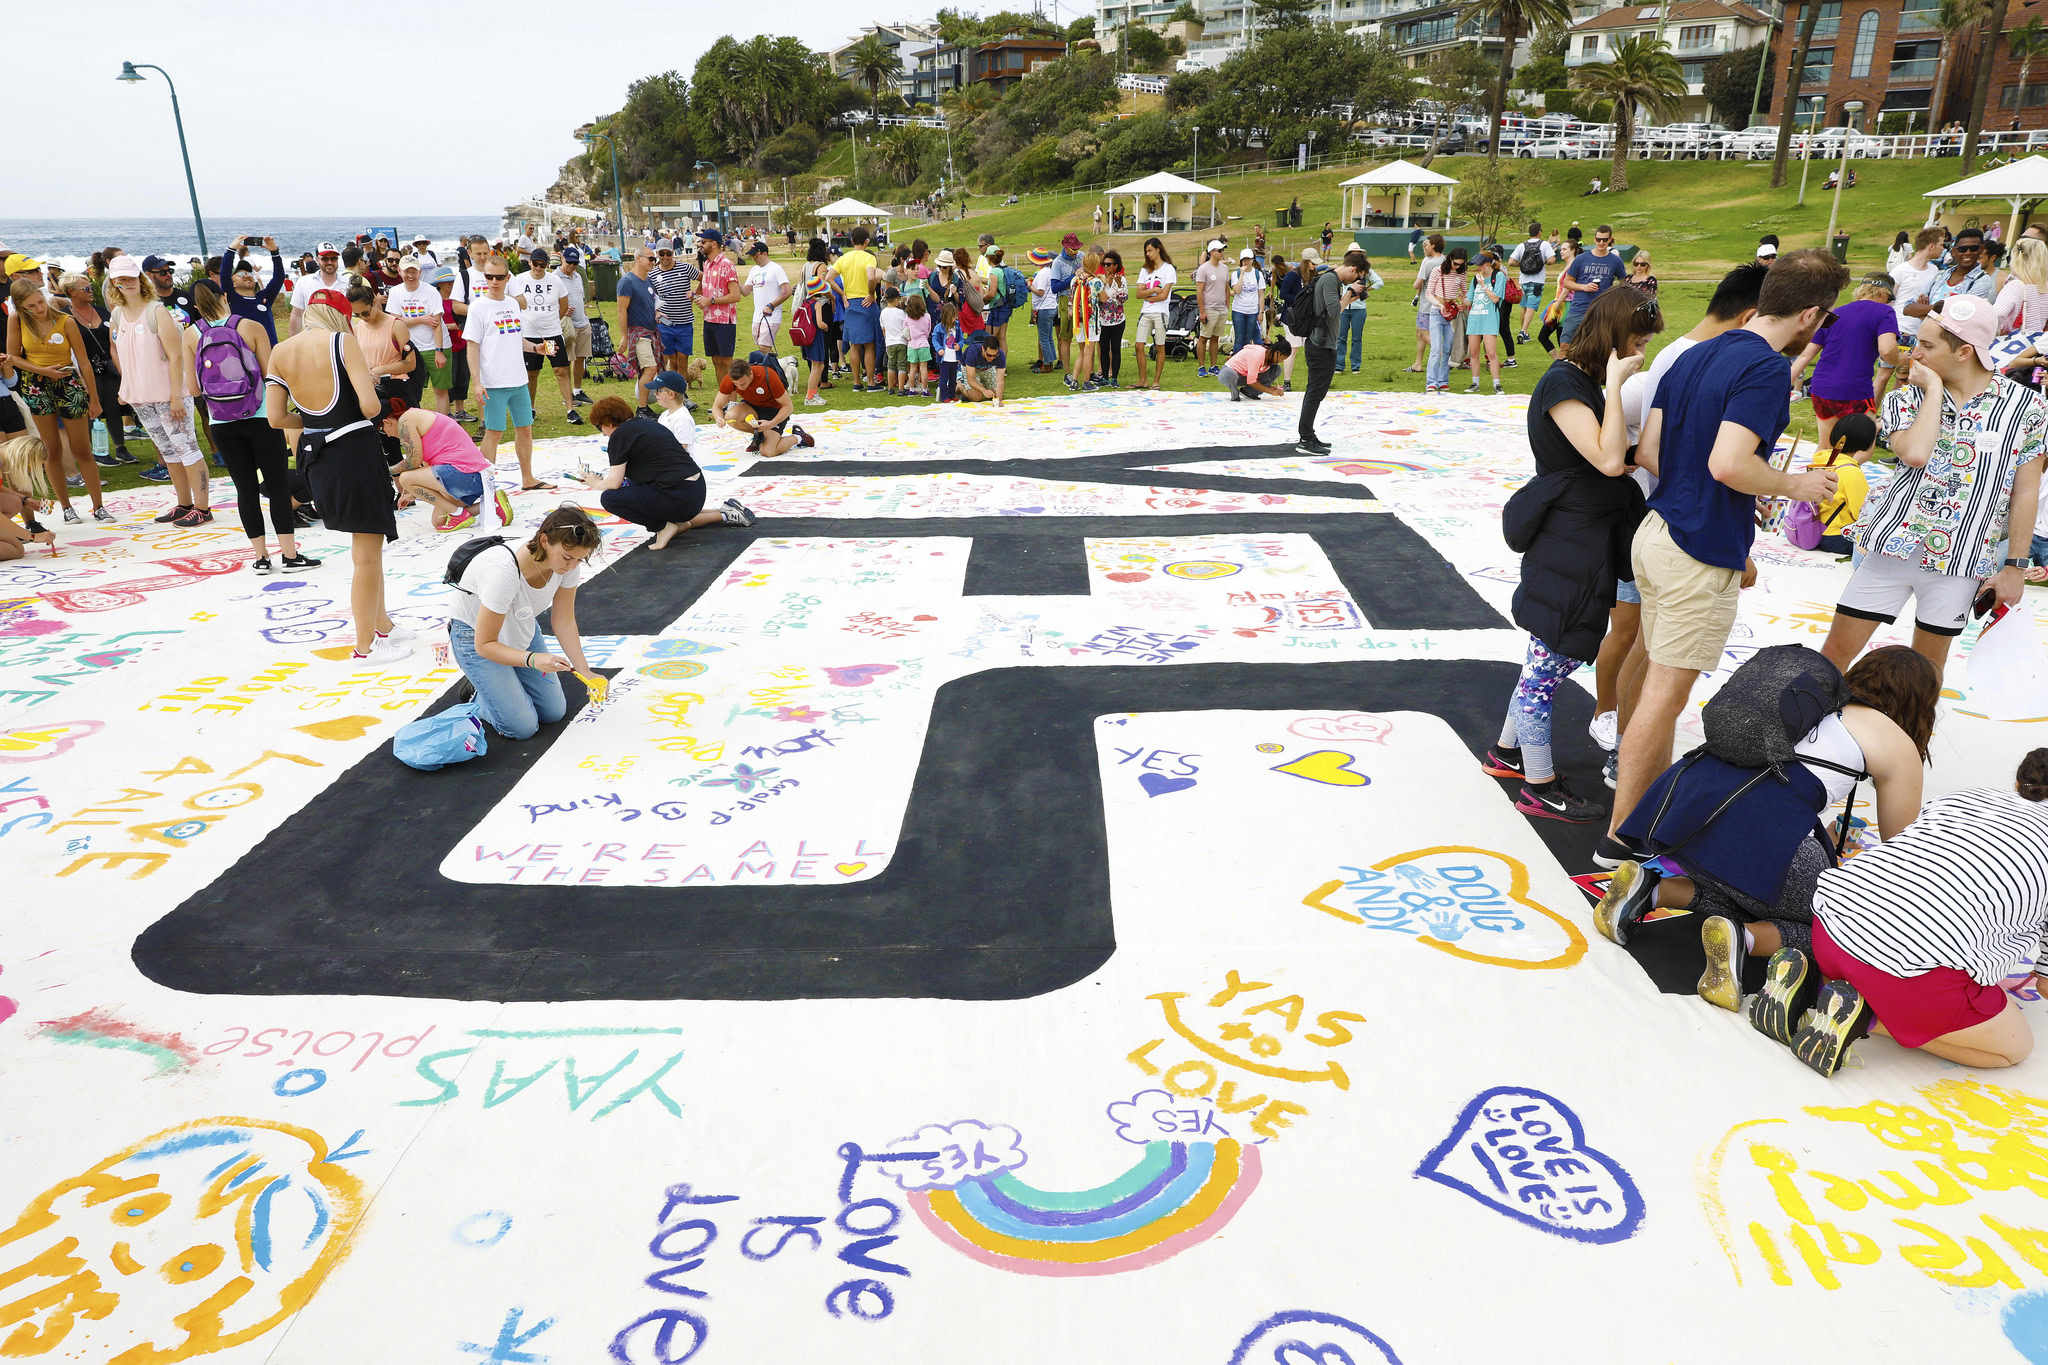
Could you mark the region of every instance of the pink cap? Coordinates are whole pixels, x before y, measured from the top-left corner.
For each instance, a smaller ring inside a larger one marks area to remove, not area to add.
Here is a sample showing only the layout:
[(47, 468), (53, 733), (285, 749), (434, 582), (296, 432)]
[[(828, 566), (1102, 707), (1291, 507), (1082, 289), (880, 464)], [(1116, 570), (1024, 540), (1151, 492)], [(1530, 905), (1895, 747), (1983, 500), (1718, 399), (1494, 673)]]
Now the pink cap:
[(139, 278), (141, 271), (140, 262), (131, 255), (122, 254), (109, 263), (107, 269), (109, 276), (116, 278)]
[(1999, 367), (1988, 350), (1996, 334), (1996, 311), (1994, 305), (1969, 294), (1952, 294), (1937, 304), (1937, 310), (1929, 313), (1927, 320), (1934, 322), (1959, 342), (1976, 351), (1980, 363), (1987, 369), (1996, 372)]

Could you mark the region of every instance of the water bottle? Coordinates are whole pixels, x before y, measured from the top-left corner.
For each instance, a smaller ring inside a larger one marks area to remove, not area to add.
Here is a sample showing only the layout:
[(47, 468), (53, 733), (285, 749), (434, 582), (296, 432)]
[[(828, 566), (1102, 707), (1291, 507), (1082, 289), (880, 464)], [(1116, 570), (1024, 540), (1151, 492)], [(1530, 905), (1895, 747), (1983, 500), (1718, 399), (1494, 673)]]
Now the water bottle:
[(92, 452), (97, 462), (104, 462), (110, 451), (108, 429), (104, 419), (93, 419), (91, 430)]

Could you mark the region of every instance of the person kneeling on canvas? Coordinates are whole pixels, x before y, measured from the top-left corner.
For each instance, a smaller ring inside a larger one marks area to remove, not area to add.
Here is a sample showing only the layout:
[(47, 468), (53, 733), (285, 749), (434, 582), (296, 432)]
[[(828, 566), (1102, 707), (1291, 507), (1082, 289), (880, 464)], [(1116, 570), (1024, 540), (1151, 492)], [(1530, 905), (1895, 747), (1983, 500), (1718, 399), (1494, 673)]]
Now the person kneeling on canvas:
[(437, 531), (454, 531), (473, 527), (482, 506), (495, 502), (502, 525), (509, 526), (515, 518), (509, 496), (495, 485), (492, 468), (468, 433), (453, 418), (430, 410), (406, 407), (402, 399), (387, 399), (379, 420), (382, 433), (398, 442), (405, 461), (395, 476), (404, 507), (414, 498), (425, 498), (433, 504), (432, 524)]
[(713, 421), (750, 435), (749, 452), (772, 458), (795, 448), (815, 444), (809, 436), (791, 422), (794, 407), (777, 364), (757, 364), (746, 358), (734, 358), (728, 365), (712, 407)]
[[(558, 674), (567, 670), (593, 676), (583, 651), (574, 608), (583, 564), (602, 542), (598, 528), (583, 508), (566, 503), (548, 514), (531, 539), (520, 543), (495, 537), (480, 542), (462, 570), (448, 625), (452, 653), (474, 690), (480, 717), (508, 740), (530, 739), (542, 725), (562, 720), (568, 708)], [(562, 655), (545, 652), (537, 617), (547, 610)]]
[(587, 487), (601, 490), (600, 502), (607, 512), (654, 532), (650, 547), (659, 550), (684, 531), (721, 523), (742, 527), (754, 524), (754, 515), (738, 501), (728, 499), (717, 510), (705, 511), (706, 485), (702, 472), (688, 450), (666, 426), (651, 419), (636, 417), (625, 400), (608, 395), (593, 406), (589, 419), (607, 439), (609, 470), (602, 477), (587, 472), (582, 476)]
[(1771, 958), (1766, 986), (1751, 1022), (1824, 1077), (1836, 1073), (1853, 1043), (1873, 1032), (1965, 1067), (2013, 1067), (2028, 1058), (2033, 1046), (2032, 1028), (2001, 984), (2028, 962), (2036, 964), (2032, 985), (2048, 990), (2048, 830), (2048, 748), (2036, 748), (2020, 761), (2013, 790), (1965, 789), (1930, 800), (1907, 830), (1820, 876), (1815, 896), (1812, 953), (1788, 946)]
[(994, 334), (985, 330), (969, 335), (962, 347), (958, 380), (959, 396), (962, 402), (992, 401), (995, 407), (1002, 407), (1006, 377), (1007, 357)]
[(1221, 385), (1230, 393), (1232, 401), (1256, 400), (1262, 395), (1280, 397), (1284, 391), (1281, 386), (1283, 363), (1291, 353), (1292, 346), (1285, 336), (1277, 336), (1269, 342), (1252, 341), (1241, 347), (1225, 362), (1218, 372)]

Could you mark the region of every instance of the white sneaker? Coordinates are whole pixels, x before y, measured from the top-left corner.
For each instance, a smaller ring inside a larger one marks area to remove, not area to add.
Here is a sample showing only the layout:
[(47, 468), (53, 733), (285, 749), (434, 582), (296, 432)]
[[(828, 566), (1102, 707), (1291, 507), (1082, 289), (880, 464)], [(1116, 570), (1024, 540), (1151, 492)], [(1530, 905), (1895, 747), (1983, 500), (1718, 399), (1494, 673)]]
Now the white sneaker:
[(352, 650), (351, 662), (365, 662), (380, 665), (386, 665), (408, 658), (412, 652), (409, 645), (395, 642), (387, 637), (378, 636), (368, 654)]
[(1613, 711), (1599, 713), (1590, 724), (1589, 733), (1600, 747), (1613, 752), (1618, 746), (1618, 713)]
[(380, 633), (379, 638), (397, 644), (405, 644), (417, 638), (417, 633), (394, 620), (392, 628), (388, 633)]

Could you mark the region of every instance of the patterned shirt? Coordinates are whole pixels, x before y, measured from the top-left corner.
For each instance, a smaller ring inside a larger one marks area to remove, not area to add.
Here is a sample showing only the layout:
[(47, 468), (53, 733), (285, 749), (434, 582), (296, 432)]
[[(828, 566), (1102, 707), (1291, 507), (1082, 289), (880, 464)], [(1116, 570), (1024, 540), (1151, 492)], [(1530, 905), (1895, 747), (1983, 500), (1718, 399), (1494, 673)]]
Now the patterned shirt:
[(648, 281), (655, 291), (658, 299), (658, 321), (671, 326), (689, 326), (694, 324), (694, 308), (690, 291), (698, 273), (694, 266), (680, 263), (667, 270), (657, 270), (650, 273)]
[[(1995, 374), (1984, 391), (1959, 407), (1953, 394), (1944, 393), (1940, 433), (1925, 467), (1903, 465), (1874, 510), (1866, 506), (1862, 521), (1862, 548), (1947, 575), (1988, 579), (2002, 566), (1995, 553), (2006, 537), (2014, 479), (2020, 466), (2044, 456), (2044, 430), (2048, 430), (2048, 404), (2034, 390)], [(1917, 386), (1903, 385), (1886, 396), (1878, 434), (1887, 445), (1916, 420), (1924, 393)]]
[(1951, 271), (1942, 271), (1930, 285), (1926, 296), (1930, 304), (1938, 303), (1952, 294), (1969, 294), (1994, 303), (1996, 298), (1992, 277), (1980, 266), (1973, 266), (1960, 282), (1951, 284)]
[[(706, 262), (702, 272), (702, 292), (707, 298), (735, 293), (737, 286), (737, 268), (728, 256), (721, 253)], [(704, 322), (718, 324), (730, 324), (736, 322), (736, 305), (707, 302), (703, 306)]]

